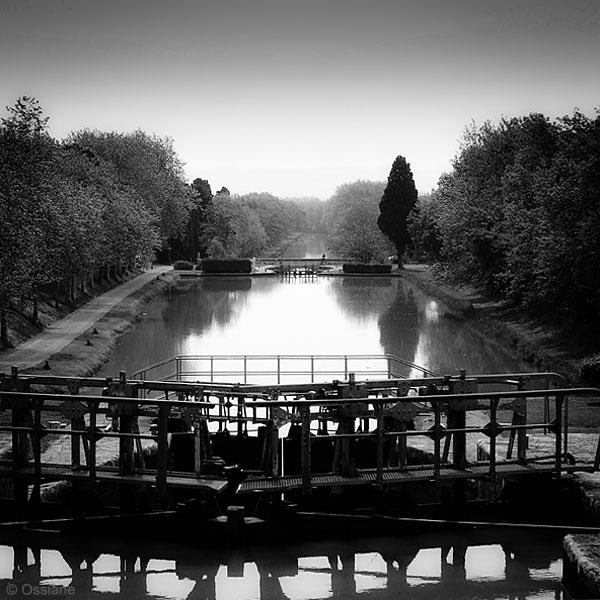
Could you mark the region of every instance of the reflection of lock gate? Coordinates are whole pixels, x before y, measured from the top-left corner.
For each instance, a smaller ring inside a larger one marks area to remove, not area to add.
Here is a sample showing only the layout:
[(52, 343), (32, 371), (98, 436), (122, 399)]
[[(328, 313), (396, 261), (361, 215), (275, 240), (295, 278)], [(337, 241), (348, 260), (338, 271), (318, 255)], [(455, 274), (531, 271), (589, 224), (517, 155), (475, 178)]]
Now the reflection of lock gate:
[[(16, 370), (0, 379), (0, 408), (12, 415), (11, 425), (1, 429), (14, 432), (10, 469), (0, 472), (15, 479), (15, 497), (26, 499), (30, 482), (36, 496), (42, 481), (61, 479), (103, 481), (152, 486), (167, 503), (167, 487), (174, 485), (192, 490), (205, 489), (217, 493), (228, 487), (223, 468), (239, 462), (247, 472), (236, 492), (302, 490), (306, 492), (320, 486), (375, 485), (420, 481), (451, 482), (458, 494), (467, 478), (487, 480), (494, 486), (505, 477), (546, 474), (555, 475), (576, 470), (598, 470), (600, 451), (593, 463), (575, 460), (568, 452), (568, 417), (566, 397), (574, 401), (596, 394), (597, 390), (563, 388), (560, 376), (550, 373), (446, 377), (358, 382), (352, 376), (345, 382), (288, 385), (275, 387), (173, 382), (127, 381), (123, 372), (117, 381), (94, 378), (80, 379), (45, 376), (21, 376)], [(178, 473), (169, 464), (169, 436), (178, 434), (173, 423), (180, 423), (178, 432), (193, 436), (194, 464), (189, 473)], [(71, 464), (64, 467), (42, 464), (40, 438), (50, 434), (71, 436)], [(409, 464), (408, 441), (413, 436), (428, 437), (433, 444), (432, 461), (422, 465)], [(100, 439), (119, 439), (119, 472), (96, 462), (96, 448)], [(553, 454), (542, 456), (528, 454), (527, 433), (535, 429), (555, 437)], [(480, 453), (485, 461), (468, 462), (466, 437), (476, 432), (489, 440), (489, 449)], [(58, 413), (70, 422), (69, 429), (45, 429), (41, 414)], [(489, 422), (482, 426), (467, 426), (466, 414), (484, 410), (489, 413)], [(528, 413), (533, 401), (544, 402), (542, 423), (528, 423)], [(144, 463), (143, 439), (156, 442), (155, 467)], [(33, 393), (34, 385), (62, 385), (68, 394)], [(332, 452), (328, 470), (313, 472), (313, 461)], [(140, 433), (138, 418), (155, 418), (153, 434)], [(114, 429), (98, 429), (97, 417), (102, 414), (118, 423)], [(504, 458), (497, 455), (497, 439), (507, 431), (509, 436)], [(102, 396), (79, 396), (82, 387), (102, 388)], [(296, 465), (289, 455), (285, 474), (282, 463), (284, 447), (296, 453)], [(362, 450), (368, 447), (375, 451), (372, 463), (365, 465)], [(480, 387), (494, 384), (508, 391), (484, 392)], [(497, 411), (509, 411), (511, 422), (500, 422)], [(279, 429), (290, 424), (290, 433), (280, 441)], [(433, 425), (423, 428), (415, 422), (434, 419)], [(336, 433), (330, 433), (327, 424), (337, 424)], [(80, 461), (80, 445), (84, 448), (85, 462)], [(140, 397), (139, 390), (158, 397)], [(218, 458), (226, 450), (230, 455)]]

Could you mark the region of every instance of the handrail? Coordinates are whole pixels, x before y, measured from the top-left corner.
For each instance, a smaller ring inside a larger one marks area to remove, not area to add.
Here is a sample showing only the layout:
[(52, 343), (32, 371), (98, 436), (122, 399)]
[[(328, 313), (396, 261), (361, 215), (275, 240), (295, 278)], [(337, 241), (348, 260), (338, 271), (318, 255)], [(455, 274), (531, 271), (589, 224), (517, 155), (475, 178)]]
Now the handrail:
[[(201, 375), (230, 374), (234, 376), (242, 375), (245, 381), (248, 376), (256, 375), (256, 372), (248, 370), (249, 363), (264, 360), (271, 360), (278, 361), (278, 368), (268, 372), (261, 371), (260, 375), (275, 375), (279, 378), (290, 374), (298, 374), (311, 375), (312, 380), (316, 374), (336, 375), (336, 373), (343, 374), (347, 378), (349, 372), (369, 373), (373, 369), (346, 368), (333, 371), (325, 371), (321, 369), (315, 369), (314, 361), (386, 361), (387, 368), (378, 372), (391, 374), (392, 364), (397, 363), (415, 370), (419, 371), (425, 375), (436, 376), (434, 372), (424, 367), (392, 354), (334, 354), (330, 355), (314, 354), (274, 354), (238, 355), (215, 354), (211, 355), (176, 355), (147, 366), (133, 373), (133, 379), (146, 379), (150, 372), (166, 365), (175, 363), (176, 371), (167, 376), (171, 379), (174, 375), (177, 379), (185, 375)], [(311, 369), (301, 372), (290, 373), (289, 371), (281, 370), (281, 361), (285, 362), (302, 360), (311, 361)], [(243, 361), (245, 368), (235, 371), (219, 371), (214, 368), (215, 361)], [(182, 362), (190, 361), (210, 361), (210, 370), (200, 371), (190, 371), (180, 370)]]
[[(97, 446), (102, 437), (119, 439), (119, 476), (146, 475), (165, 497), (171, 471), (167, 460), (170, 411), (185, 421), (188, 432), (195, 437), (195, 473), (182, 476), (191, 480), (202, 475), (206, 459), (201, 450), (208, 444), (209, 425), (243, 435), (248, 426), (267, 426), (264, 441), (262, 470), (266, 477), (279, 478), (277, 431), (283, 420), (300, 428), (301, 486), (306, 492), (313, 486), (318, 473), (312, 473), (311, 449), (322, 437), (313, 433), (329, 423), (338, 423), (337, 432), (328, 434), (327, 440), (336, 445), (336, 461), (340, 461), (339, 473), (349, 481), (365, 472), (349, 470), (350, 440), (373, 440), (377, 459), (368, 470), (373, 478), (364, 480), (383, 485), (389, 475), (410, 470), (440, 482), (447, 466), (463, 473), (462, 477), (487, 477), (494, 481), (501, 473), (501, 465), (539, 465), (556, 476), (573, 467), (564, 464), (568, 457), (568, 415), (565, 410), (567, 397), (571, 403), (584, 401), (590, 396), (600, 396), (600, 389), (588, 387), (568, 388), (520, 389), (452, 393), (445, 390), (460, 389), (460, 383), (505, 383), (519, 389), (527, 381), (534, 385), (560, 381), (561, 375), (550, 373), (489, 374), (467, 378), (463, 372), (457, 377), (382, 380), (371, 382), (332, 382), (321, 385), (297, 384), (294, 399), (291, 386), (220, 386), (208, 383), (127, 380), (123, 372), (116, 382), (111, 378), (93, 378), (81, 379), (55, 376), (19, 375), (15, 370), (12, 377), (0, 377), (0, 410), (12, 412), (11, 425), (0, 426), (1, 432), (12, 432), (13, 446), (11, 469), (2, 473), (16, 478), (29, 477), (38, 488), (44, 476), (40, 440), (43, 435), (69, 436), (71, 440), (71, 470), (95, 481), (106, 469), (97, 463)], [(521, 413), (513, 401), (525, 399), (525, 407), (537, 399), (554, 399), (554, 419), (545, 413), (533, 423), (513, 418), (512, 423), (497, 423), (499, 401), (510, 400), (514, 418)], [(409, 467), (406, 462), (406, 441), (417, 436), (433, 438), (434, 464)], [(478, 471), (466, 468), (466, 438), (473, 433), (485, 434), (490, 440), (489, 460), (476, 463)], [(555, 436), (554, 454), (526, 456), (525, 435), (534, 430), (549, 431)], [(518, 438), (517, 459), (501, 461), (496, 458), (496, 438), (502, 431)], [(157, 468), (134, 467), (134, 442), (141, 461), (141, 440), (157, 441)], [(41, 421), (42, 413), (58, 413), (71, 421), (70, 429), (47, 429)], [(422, 412), (435, 413), (435, 423), (429, 430), (409, 428), (407, 424)], [(63, 394), (31, 391), (27, 386), (45, 381), (63, 385), (71, 393)], [(467, 424), (466, 413), (490, 409), (490, 424)], [(141, 416), (157, 418), (156, 430), (141, 434), (136, 420)], [(101, 413), (119, 422), (118, 430), (97, 429), (97, 417)], [(389, 440), (396, 440), (394, 448), (404, 456), (396, 466), (386, 463)], [(92, 387), (106, 386), (106, 395), (82, 395), (78, 393), (83, 380)], [(141, 390), (165, 392), (162, 398), (136, 397)], [(338, 397), (321, 397), (312, 391), (316, 388), (338, 393)], [(587, 469), (600, 470), (600, 450), (593, 463), (584, 463)], [(33, 443), (34, 463), (28, 460), (28, 436)], [(80, 443), (85, 449), (85, 467), (79, 464)], [(410, 388), (422, 388), (424, 395), (407, 395)], [(451, 463), (447, 458), (450, 437), (454, 439)], [(27, 493), (27, 486), (15, 485), (15, 494)], [(445, 389), (431, 387), (434, 382)], [(581, 460), (574, 467), (583, 468)]]

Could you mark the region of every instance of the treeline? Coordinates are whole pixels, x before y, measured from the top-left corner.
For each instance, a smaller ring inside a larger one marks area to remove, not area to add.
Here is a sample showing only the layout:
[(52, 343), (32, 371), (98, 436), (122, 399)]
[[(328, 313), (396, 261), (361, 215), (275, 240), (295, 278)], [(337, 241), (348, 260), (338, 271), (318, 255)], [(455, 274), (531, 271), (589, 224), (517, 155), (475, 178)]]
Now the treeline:
[(309, 206), (299, 202), (280, 199), (268, 193), (253, 193), (242, 195), (232, 195), (226, 188), (222, 188), (213, 196), (210, 184), (207, 180), (195, 179), (190, 186), (192, 207), (185, 232), (177, 239), (173, 240), (169, 249), (173, 256), (193, 261), (198, 257), (222, 258), (251, 257), (281, 244), (292, 232), (313, 231), (316, 224)]
[(37, 298), (43, 291), (68, 302), (98, 280), (117, 277), (127, 270), (146, 262), (157, 247), (171, 236), (185, 217), (189, 202), (181, 167), (170, 142), (139, 132), (132, 134), (108, 134), (86, 131), (74, 133), (60, 143), (47, 133), (47, 120), (36, 100), (23, 96), (8, 112), (0, 127), (0, 344), (8, 345), (7, 310), (16, 298), (21, 312), (28, 300), (31, 304), (31, 319), (37, 323)]
[(231, 195), (225, 187), (213, 196), (209, 183), (201, 178), (188, 185), (171, 140), (149, 135), (141, 131), (130, 133), (110, 133), (86, 130), (73, 133), (61, 141), (54, 140), (47, 131), (47, 120), (38, 102), (34, 98), (21, 97), (0, 122), (0, 345), (9, 346), (7, 316), (9, 310), (17, 311), (38, 323), (38, 298), (71, 303), (90, 288), (105, 281), (113, 282), (129, 271), (146, 265), (155, 258), (170, 262), (183, 258), (195, 261), (198, 256), (227, 257), (250, 256), (279, 243), (293, 231), (312, 230), (320, 225), (311, 203), (285, 201), (268, 194)]
[(335, 193), (326, 203), (326, 218), (329, 246), (335, 257), (363, 263), (375, 263), (387, 261), (389, 257), (395, 253), (395, 249), (389, 239), (383, 235), (377, 224), (379, 213), (379, 203), (385, 188), (385, 183), (381, 182), (358, 180), (359, 181), (344, 184), (338, 187)]
[(560, 319), (570, 318), (599, 320), (600, 302), (600, 116), (589, 118), (579, 112), (553, 121), (540, 114), (502, 120), (497, 126), (486, 124), (468, 131), (450, 173), (443, 175), (433, 195), (422, 198), (409, 219), (414, 251), (438, 261), (443, 272), (455, 281), (479, 282), (492, 291), (526, 307)]

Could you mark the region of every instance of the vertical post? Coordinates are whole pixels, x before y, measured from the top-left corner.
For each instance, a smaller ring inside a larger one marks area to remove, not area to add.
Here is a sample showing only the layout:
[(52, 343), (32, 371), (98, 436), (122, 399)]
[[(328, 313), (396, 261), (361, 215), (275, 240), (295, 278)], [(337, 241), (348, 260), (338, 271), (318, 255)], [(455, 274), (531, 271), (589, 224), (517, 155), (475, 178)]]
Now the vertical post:
[(176, 359), (176, 378), (175, 376), (176, 381), (179, 381), (181, 378), (181, 360), (179, 356), (177, 356)]
[(431, 400), (434, 412), (434, 479), (439, 482), (440, 475), (441, 453), (441, 414), (439, 401), (435, 400)]
[[(464, 431), (462, 432), (456, 432), (452, 434), (453, 443), (452, 447), (453, 455), (453, 467), (457, 469), (464, 469), (466, 465), (466, 435)], [(449, 407), (448, 414), (448, 429), (464, 429), (466, 426), (466, 414), (464, 410), (454, 410)]]
[(346, 354), (344, 357), (344, 380), (347, 380), (348, 378), (348, 357)]
[(390, 379), (392, 378), (391, 363), (390, 357), (388, 356), (386, 356), (387, 368), (387, 378)]
[[(452, 459), (453, 467), (458, 470), (463, 470), (466, 466), (466, 432), (462, 431), (455, 431), (452, 435), (452, 449), (453, 455)], [(447, 417), (448, 429), (460, 430), (464, 430), (466, 426), (466, 410), (457, 410), (452, 408), (453, 401), (450, 399)], [(464, 505), (466, 498), (466, 480), (462, 479), (458, 479), (452, 485), (454, 501), (458, 506)]]
[(240, 396), (237, 399), (237, 433), (238, 437), (242, 436), (244, 432), (244, 423), (242, 419), (245, 415), (245, 399)]
[(89, 437), (88, 468), (91, 481), (95, 481), (96, 475), (96, 437), (97, 417), (98, 401), (94, 400), (89, 400), (88, 405), (90, 414)]
[(43, 405), (43, 400), (36, 399), (33, 403), (34, 417), (32, 440), (33, 455), (34, 461), (34, 483), (30, 499), (32, 504), (35, 508), (39, 507), (40, 502), (41, 482), (42, 475), (41, 468), (41, 437), (42, 433), (41, 422), (41, 412)]
[(311, 383), (314, 383), (314, 355), (312, 355), (310, 356), (311, 366)]
[(278, 354), (277, 359), (277, 384), (280, 384), (281, 382), (281, 358)]
[(243, 358), (244, 370), (244, 384), (248, 383), (247, 382), (247, 357), (245, 354)]
[(304, 404), (300, 406), (301, 420), (301, 461), (302, 485), (303, 493), (309, 493), (311, 488), (311, 458), (310, 435), (310, 405)]
[[(157, 462), (157, 474), (156, 479), (158, 495), (162, 506), (166, 506), (167, 502), (167, 477), (168, 455), (168, 423), (169, 407), (167, 404), (161, 403), (159, 407), (158, 418), (158, 436), (157, 445), (158, 449)], [(165, 395), (165, 400), (168, 399), (168, 391)]]
[(377, 424), (377, 437), (376, 460), (376, 483), (380, 486), (383, 482), (384, 442), (384, 435), (383, 400), (376, 399), (374, 402), (374, 407), (376, 412)]
[(568, 435), (569, 425), (568, 421), (569, 417), (569, 401), (568, 396), (565, 395), (563, 398), (564, 425), (563, 434), (563, 450), (565, 454), (568, 452)]
[[(78, 433), (77, 435), (71, 435), (71, 464), (72, 468), (77, 469), (81, 466), (81, 458), (80, 453), (81, 441), (81, 437)], [(82, 431), (85, 429), (85, 418), (83, 415), (78, 417), (74, 415), (75, 411), (73, 411), (73, 415), (71, 419), (71, 429)], [(70, 382), (68, 386), (68, 391), (70, 395), (78, 395), (79, 391), (79, 386), (78, 382)]]
[(490, 458), (489, 473), (492, 489), (492, 497), (494, 501), (496, 498), (496, 447), (497, 425), (497, 415), (498, 399), (492, 398), (490, 401), (490, 420), (491, 424), (490, 439)]
[(214, 357), (212, 354), (210, 357), (210, 377), (211, 383), (214, 382)]
[(555, 456), (555, 463), (556, 475), (560, 476), (562, 468), (562, 410), (564, 397), (563, 394), (556, 394), (556, 405), (555, 415), (556, 433)]

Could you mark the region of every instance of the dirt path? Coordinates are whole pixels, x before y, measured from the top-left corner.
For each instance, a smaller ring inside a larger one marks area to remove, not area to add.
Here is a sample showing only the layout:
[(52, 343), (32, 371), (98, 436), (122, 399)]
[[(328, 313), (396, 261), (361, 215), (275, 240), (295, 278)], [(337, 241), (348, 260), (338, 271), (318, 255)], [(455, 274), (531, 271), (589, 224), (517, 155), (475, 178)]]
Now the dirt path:
[(104, 316), (127, 297), (147, 284), (153, 279), (173, 268), (169, 266), (159, 266), (148, 270), (130, 280), (91, 300), (64, 318), (54, 323), (39, 334), (0, 356), (0, 372), (9, 373), (12, 366), (17, 366), (21, 370), (32, 368), (42, 364), (52, 356), (62, 351), (77, 338), (89, 330)]

